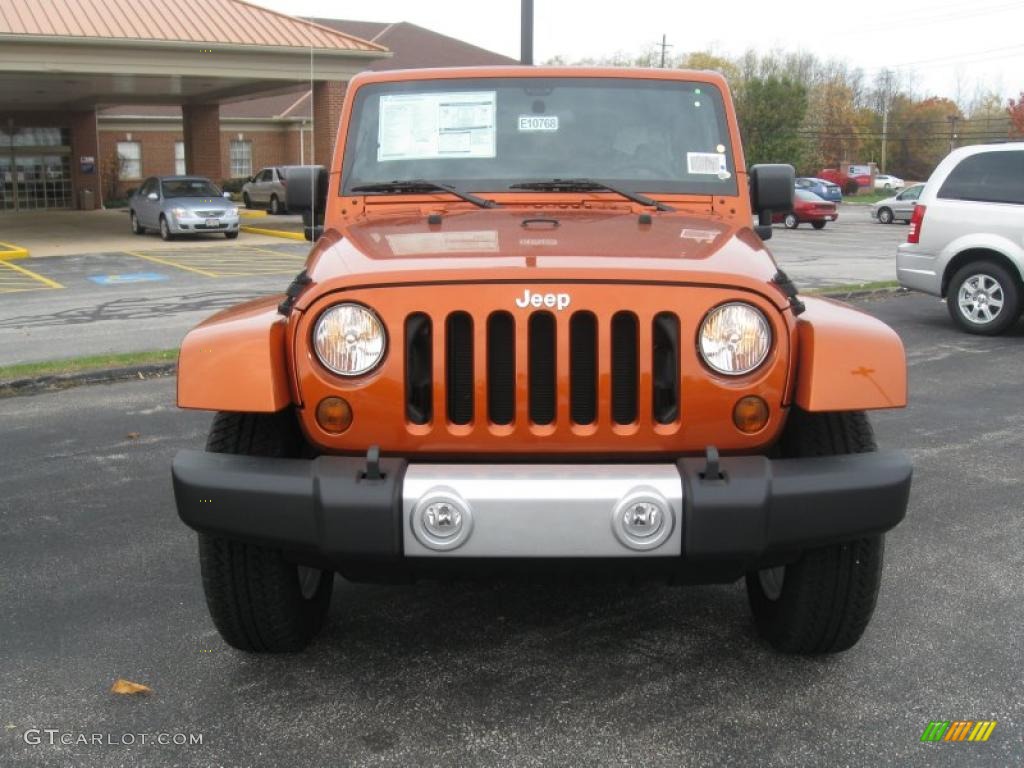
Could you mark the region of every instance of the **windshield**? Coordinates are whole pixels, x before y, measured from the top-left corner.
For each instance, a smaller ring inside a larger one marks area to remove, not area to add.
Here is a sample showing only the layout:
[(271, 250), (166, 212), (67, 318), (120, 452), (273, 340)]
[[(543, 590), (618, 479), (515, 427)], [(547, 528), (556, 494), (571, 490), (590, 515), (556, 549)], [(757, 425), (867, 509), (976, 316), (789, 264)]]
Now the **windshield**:
[(486, 78), (370, 84), (357, 91), (345, 152), (342, 194), (352, 194), (353, 187), (398, 180), (427, 179), (471, 191), (502, 191), (519, 182), (556, 179), (594, 179), (637, 192), (736, 195), (735, 165), (722, 98), (717, 88), (706, 83), (626, 78), (564, 78)]
[(164, 199), (191, 197), (220, 197), (222, 192), (207, 179), (181, 179), (179, 180), (166, 180), (161, 182)]

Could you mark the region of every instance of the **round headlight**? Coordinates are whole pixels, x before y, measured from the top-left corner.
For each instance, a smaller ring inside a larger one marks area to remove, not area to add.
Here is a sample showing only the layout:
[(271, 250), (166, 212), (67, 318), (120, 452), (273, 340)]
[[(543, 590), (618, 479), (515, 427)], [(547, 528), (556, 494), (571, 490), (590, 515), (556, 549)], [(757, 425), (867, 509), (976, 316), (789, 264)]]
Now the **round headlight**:
[(719, 306), (707, 314), (701, 326), (699, 340), (701, 354), (706, 364), (715, 371), (727, 375), (741, 375), (751, 372), (763, 363), (771, 346), (771, 331), (768, 321), (760, 310), (748, 304), (736, 302)]
[(323, 365), (333, 372), (345, 376), (356, 376), (369, 372), (383, 359), (386, 345), (384, 326), (374, 313), (365, 307), (354, 304), (339, 304), (325, 311), (318, 320), (313, 335), (315, 353)]

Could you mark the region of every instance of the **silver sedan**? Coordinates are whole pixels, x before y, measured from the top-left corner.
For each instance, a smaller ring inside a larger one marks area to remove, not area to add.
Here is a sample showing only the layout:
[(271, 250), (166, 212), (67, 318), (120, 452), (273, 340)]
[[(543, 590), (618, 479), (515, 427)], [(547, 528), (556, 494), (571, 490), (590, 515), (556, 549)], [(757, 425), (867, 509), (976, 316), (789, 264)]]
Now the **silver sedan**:
[(924, 187), (922, 183), (907, 188), (897, 195), (880, 201), (874, 204), (871, 209), (871, 217), (884, 224), (889, 224), (895, 221), (909, 222), (913, 214), (913, 210)]
[(237, 238), (239, 231), (238, 207), (231, 201), (229, 193), (222, 193), (208, 178), (192, 176), (149, 177), (129, 199), (132, 232), (140, 236), (150, 229), (156, 229), (164, 240), (173, 240), (177, 235), (223, 233), (227, 239)]

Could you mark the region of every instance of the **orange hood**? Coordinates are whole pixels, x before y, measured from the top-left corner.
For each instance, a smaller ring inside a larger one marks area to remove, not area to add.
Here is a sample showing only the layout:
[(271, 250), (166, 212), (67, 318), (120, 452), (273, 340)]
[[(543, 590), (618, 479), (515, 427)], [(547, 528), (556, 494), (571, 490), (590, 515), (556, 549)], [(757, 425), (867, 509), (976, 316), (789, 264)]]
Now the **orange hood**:
[(318, 295), (337, 289), (401, 283), (555, 282), (570, 281), (685, 283), (734, 287), (766, 295), (781, 309), (787, 306), (787, 298), (769, 282), (778, 270), (773, 258), (749, 226), (740, 226), (714, 215), (652, 213), (648, 220), (625, 208), (578, 210), (517, 208), (449, 210), (432, 224), (417, 206), (404, 211), (364, 218), (339, 231), (328, 231), (311, 253), (307, 271), (315, 286), (296, 301), (297, 310), (305, 307)]

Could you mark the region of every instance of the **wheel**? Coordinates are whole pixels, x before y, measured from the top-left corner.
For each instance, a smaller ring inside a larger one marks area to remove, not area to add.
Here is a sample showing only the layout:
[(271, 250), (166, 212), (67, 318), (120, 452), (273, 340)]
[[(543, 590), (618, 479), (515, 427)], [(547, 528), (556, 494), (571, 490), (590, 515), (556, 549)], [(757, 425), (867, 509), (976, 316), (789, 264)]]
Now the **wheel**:
[(784, 224), (786, 228), (793, 229), (797, 228), (799, 224), (799, 221), (797, 217), (794, 213), (790, 213), (785, 216), (784, 220)]
[(243, 195), (243, 202), (246, 209), (250, 209), (253, 207), (248, 193), (246, 191)]
[(883, 187), (884, 191), (888, 192), (892, 190), (892, 187), (891, 183), (885, 183)]
[(130, 213), (131, 230), (134, 235), (145, 235), (145, 228), (140, 225), (136, 213), (133, 209)]
[(170, 231), (166, 216), (161, 215), (159, 222), (159, 229), (161, 238), (165, 241), (170, 241), (174, 239), (174, 234)]
[(823, 229), (826, 225), (826, 221), (822, 220), (818, 220), (820, 221), (815, 221), (811, 222), (813, 228), (817, 230)]
[[(884, 545), (882, 535), (803, 551), (797, 560), (789, 564), (748, 573), (745, 580), (748, 598), (758, 632), (777, 650), (787, 653), (810, 654), (834, 653), (849, 649), (860, 639), (873, 614), (881, 579)], [(807, 457), (872, 452), (876, 447), (871, 427), (864, 412), (808, 413), (793, 407), (780, 444), (781, 452), (785, 457)]]
[[(288, 561), (280, 550), (206, 534), (199, 534), (199, 554), (204, 592), (213, 623), (226, 642), (236, 649), (252, 652), (295, 652), (306, 647), (324, 626), (333, 588), (334, 572), (300, 566)], [(254, 456), (297, 457), (302, 456), (303, 442), (294, 415), (288, 410), (272, 414), (217, 413), (211, 426), (206, 451)]]
[(891, 224), (894, 218), (893, 213), (891, 209), (887, 207), (881, 207), (878, 212), (878, 222), (885, 224)]
[(238, 231), (229, 231), (224, 233), (227, 240), (232, 240), (237, 239), (239, 234)]
[(948, 311), (955, 322), (964, 330), (970, 333), (985, 335), (995, 335), (1001, 333), (1015, 323), (1021, 312), (1019, 287), (1008, 271), (998, 264), (990, 261), (976, 261), (966, 265), (956, 272), (949, 284), (946, 297)]
[(277, 215), (282, 214), (283, 210), (279, 200), (276, 195), (271, 195), (269, 206), (269, 211), (271, 215)]

